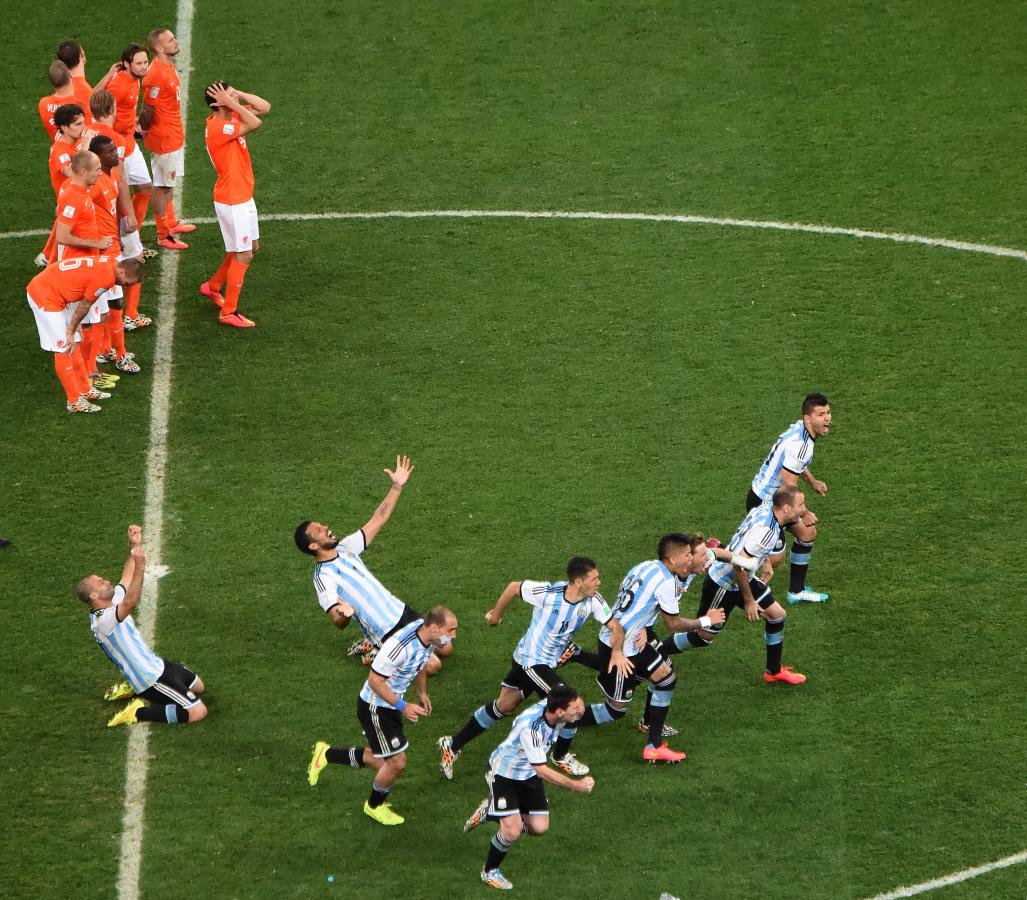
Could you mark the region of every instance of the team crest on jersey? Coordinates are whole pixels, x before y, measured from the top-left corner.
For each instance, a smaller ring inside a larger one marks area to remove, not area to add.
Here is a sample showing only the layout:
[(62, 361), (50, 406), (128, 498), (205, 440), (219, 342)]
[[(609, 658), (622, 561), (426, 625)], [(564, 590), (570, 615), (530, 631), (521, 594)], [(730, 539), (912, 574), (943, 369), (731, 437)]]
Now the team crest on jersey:
[(151, 98), (155, 98), (159, 95), (160, 87), (155, 86), (150, 89), (150, 94)]
[(67, 218), (73, 218), (76, 212), (76, 208), (72, 206), (68, 205), (62, 211), (62, 215)]
[(69, 163), (71, 159), (70, 154), (64, 153), (59, 156), (59, 161), (63, 163)]
[(246, 244), (249, 242), (249, 237), (244, 235), (242, 239), (242, 241), (245, 245)]
[(223, 126), (223, 133), (227, 135), (231, 135), (235, 133), (235, 128), (234, 124), (228, 123)]

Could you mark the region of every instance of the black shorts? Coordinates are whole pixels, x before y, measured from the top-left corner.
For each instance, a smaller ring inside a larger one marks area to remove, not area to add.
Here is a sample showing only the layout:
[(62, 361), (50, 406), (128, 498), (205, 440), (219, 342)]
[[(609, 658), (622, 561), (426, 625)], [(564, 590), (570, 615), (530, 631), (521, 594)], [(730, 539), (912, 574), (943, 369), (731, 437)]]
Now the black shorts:
[[(725, 626), (732, 609), (744, 607), (744, 600), (741, 590), (737, 588), (731, 589), (724, 588), (707, 575), (704, 579), (699, 610), (699, 617), (704, 616), (713, 608), (720, 608), (724, 610), (725, 616)], [(759, 607), (765, 610), (776, 601), (769, 587), (758, 578), (752, 577), (749, 582), (750, 590)], [(708, 630), (715, 633), (721, 629), (724, 625), (712, 627)]]
[(524, 781), (506, 778), (497, 774), (493, 776), (489, 794), (489, 817), (500, 818), (514, 814), (533, 815), (548, 815), (548, 802), (543, 780), (536, 774)]
[(198, 676), (180, 662), (165, 659), (164, 671), (156, 683), (137, 695), (151, 704), (160, 705), (174, 704), (189, 710), (201, 702), (192, 689), (198, 680)]
[(382, 643), (405, 626), (419, 619), (424, 618), (421, 614), (408, 605), (404, 605), (403, 611), (400, 617), (396, 623), (382, 638)]
[(511, 688), (520, 691), (525, 698), (536, 692), (541, 697), (547, 697), (554, 687), (567, 684), (550, 665), (539, 665), (523, 667), (514, 660), (511, 668), (502, 681), (502, 686)]
[(628, 657), (635, 667), (631, 675), (623, 676), (615, 670), (611, 672), (608, 669), (613, 649), (600, 640), (598, 646), (600, 665), (599, 674), (596, 681), (608, 699), (627, 704), (632, 698), (636, 686), (645, 680), (651, 680), (652, 674), (664, 663), (672, 667), (671, 661), (665, 659), (654, 644), (648, 643), (634, 656)]
[(761, 498), (750, 488), (746, 498), (746, 511), (747, 513), (764, 502), (765, 501)]
[(386, 707), (372, 706), (358, 696), (357, 705), (357, 717), (363, 729), (374, 758), (385, 759), (405, 751), (410, 745), (403, 732), (403, 715), (397, 710)]

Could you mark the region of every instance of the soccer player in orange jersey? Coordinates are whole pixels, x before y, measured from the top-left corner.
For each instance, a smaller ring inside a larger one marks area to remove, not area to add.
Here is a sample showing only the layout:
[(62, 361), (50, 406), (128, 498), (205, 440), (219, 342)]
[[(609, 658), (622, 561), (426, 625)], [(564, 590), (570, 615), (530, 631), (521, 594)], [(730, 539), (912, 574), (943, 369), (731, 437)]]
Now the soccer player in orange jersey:
[(40, 99), (38, 106), (39, 115), (43, 126), (51, 143), (56, 136), (57, 128), (53, 116), (57, 108), (62, 105), (74, 102), (75, 98), (71, 74), (66, 65), (58, 59), (49, 64), (48, 77), (54, 89), (52, 93)]
[(174, 34), (168, 29), (156, 29), (150, 32), (148, 39), (154, 55), (142, 83), (144, 105), (138, 118), (144, 133), (144, 144), (152, 153), (153, 185), (152, 202), (158, 234), (158, 246), (171, 250), (184, 250), (189, 246), (176, 236), (195, 230), (195, 226), (178, 222), (175, 212), (172, 192), (178, 178), (184, 176), (184, 134), (181, 115), (180, 80), (173, 61), (179, 52), (179, 44)]
[[(248, 266), (259, 246), (259, 228), (257, 211), (253, 198), (254, 176), (245, 136), (263, 123), (258, 116), (270, 111), (270, 104), (258, 96), (237, 91), (225, 82), (215, 82), (207, 87), (205, 94), (207, 102), (214, 112), (207, 118), (205, 140), (207, 149), (218, 175), (213, 194), (215, 210), (225, 243), (226, 253), (219, 268), (213, 277), (200, 286), (200, 293), (210, 298), (221, 308), (220, 322), (236, 328), (253, 327), (255, 323), (237, 311), (238, 301)], [(221, 287), (227, 283), (225, 294), (221, 295)]]
[(137, 282), (141, 275), (141, 265), (132, 259), (119, 262), (105, 256), (93, 257), (78, 257), (54, 263), (33, 278), (26, 288), (27, 300), (36, 322), (42, 349), (55, 353), (55, 371), (66, 392), (67, 411), (78, 413), (97, 412), (101, 409), (90, 401), (110, 396), (90, 386), (86, 373), (77, 362), (72, 350), (80, 340), (78, 329), (93, 303), (116, 284), (127, 285)]
[(80, 44), (76, 41), (70, 39), (61, 42), (56, 53), (56, 58), (64, 63), (69, 70), (72, 77), (74, 96), (87, 108), (89, 99), (92, 89), (85, 77), (86, 54)]
[[(63, 104), (54, 111), (54, 120), (57, 127), (57, 135), (50, 148), (48, 165), (50, 177), (56, 200), (59, 194), (61, 186), (70, 175), (71, 160), (77, 151), (84, 132), (85, 119), (80, 104), (76, 103)], [(57, 258), (56, 230), (54, 226), (44, 247), (34, 260), (37, 267), (43, 268)]]

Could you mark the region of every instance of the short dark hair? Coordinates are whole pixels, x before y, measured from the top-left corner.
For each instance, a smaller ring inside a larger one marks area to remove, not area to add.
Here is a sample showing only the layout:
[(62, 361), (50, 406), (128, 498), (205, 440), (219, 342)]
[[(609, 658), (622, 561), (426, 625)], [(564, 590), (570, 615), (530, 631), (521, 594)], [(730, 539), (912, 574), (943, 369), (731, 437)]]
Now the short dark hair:
[(567, 567), (567, 574), (568, 580), (573, 581), (585, 577), (592, 571), (598, 568), (597, 564), (594, 559), (586, 556), (576, 556), (569, 560)]
[(113, 139), (105, 135), (97, 135), (91, 139), (88, 149), (92, 153), (97, 155), (108, 145), (114, 143)]
[(56, 53), (56, 58), (62, 62), (70, 69), (74, 68), (80, 64), (82, 55), (82, 47), (76, 40), (69, 39), (61, 42), (58, 46)]
[(212, 109), (216, 107), (217, 103), (215, 99), (209, 95), (208, 91), (214, 88), (225, 90), (231, 89), (231, 84), (224, 80), (218, 80), (206, 86), (204, 90), (204, 97), (207, 104)]
[(817, 407), (830, 405), (827, 397), (821, 393), (814, 392), (807, 395), (804, 399), (802, 405), (802, 413), (804, 416), (809, 414)]
[(50, 64), (48, 68), (48, 77), (51, 83), (54, 88), (59, 88), (71, 83), (72, 77), (67, 65), (63, 61), (54, 59)]
[(424, 625), (444, 625), (448, 616), (452, 615), (451, 610), (444, 606), (440, 605), (436, 605), (430, 609), (424, 617)]
[(310, 555), (314, 555), (314, 551), (310, 549), (309, 544), (312, 542), (307, 531), (312, 520), (304, 520), (295, 528), (294, 537), (297, 548), (302, 552)]
[(685, 546), (691, 546), (691, 536), (684, 533), (676, 532), (664, 535), (660, 540), (658, 547), (658, 559), (662, 560), (667, 559), (672, 552)]
[(801, 494), (800, 490), (797, 486), (787, 485), (783, 485), (773, 494), (773, 507), (778, 508), (794, 503), (797, 496)]
[(137, 43), (130, 43), (121, 54), (121, 61), (127, 65), (131, 63), (133, 58), (137, 53), (142, 52), (147, 53), (146, 48)]
[(76, 583), (74, 590), (77, 597), (83, 602), (87, 604), (90, 602), (90, 595), (91, 591), (87, 585), (88, 576), (81, 579)]
[(573, 687), (569, 685), (561, 683), (552, 688), (547, 698), (546, 709), (549, 712), (554, 712), (558, 710), (566, 708), (580, 696), (577, 690)]
[(77, 103), (61, 104), (55, 111), (53, 117), (55, 126), (60, 130), (71, 124), (74, 120), (80, 116), (84, 117), (84, 112), (82, 106)]

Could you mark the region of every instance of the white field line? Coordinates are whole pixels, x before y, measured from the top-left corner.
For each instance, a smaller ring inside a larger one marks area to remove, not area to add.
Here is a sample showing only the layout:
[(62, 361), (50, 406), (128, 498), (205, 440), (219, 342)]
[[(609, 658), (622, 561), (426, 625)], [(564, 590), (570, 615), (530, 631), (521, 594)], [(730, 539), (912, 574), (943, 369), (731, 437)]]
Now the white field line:
[[(1027, 261), (1027, 250), (1015, 248), (907, 233), (882, 231), (817, 224), (714, 217), (688, 214), (657, 214), (628, 212), (485, 210), (464, 209), (460, 210), (445, 210), (335, 211), (319, 213), (282, 213), (260, 214), (263, 221), (371, 220), (378, 219), (420, 219), (424, 218), (455, 219), (462, 218), (600, 220), (705, 225), (844, 236), (921, 245), (1002, 257), (1009, 257)], [(44, 236), (49, 234), (48, 230), (34, 229), (0, 233), (0, 240)], [(216, 220), (210, 217), (192, 218), (193, 223), (200, 225), (214, 224)]]
[[(138, 608), (138, 625), (147, 644), (154, 646), (159, 590), (158, 574), (162, 556), (165, 484), (173, 343), (179, 257), (175, 252), (162, 257), (156, 320), (155, 348), (153, 362), (149, 446), (146, 465), (143, 528), (148, 564), (154, 574), (145, 579), (141, 601)], [(148, 726), (129, 728), (121, 847), (117, 888), (119, 900), (139, 900), (148, 761)], [(177, 62), (181, 84), (181, 120), (186, 124), (191, 62), (191, 35), (194, 10), (193, 0), (178, 0), (176, 34), (180, 47)], [(174, 190), (176, 209), (182, 211), (181, 180)]]
[(1020, 864), (1027, 862), (1027, 849), (1016, 854), (979, 866), (962, 870), (934, 880), (915, 885), (900, 887), (892, 891), (877, 895), (871, 900), (896, 900), (917, 895), (972, 879), (999, 869)]

